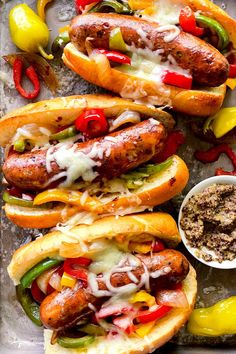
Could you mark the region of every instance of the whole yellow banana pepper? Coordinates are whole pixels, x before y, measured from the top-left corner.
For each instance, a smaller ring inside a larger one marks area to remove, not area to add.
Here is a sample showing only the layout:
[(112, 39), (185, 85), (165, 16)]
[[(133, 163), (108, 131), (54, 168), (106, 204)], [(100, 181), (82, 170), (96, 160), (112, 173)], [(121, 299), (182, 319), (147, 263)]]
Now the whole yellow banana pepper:
[(226, 299), (220, 301), (212, 306), (208, 308), (199, 308), (194, 310), (191, 315), (188, 323), (187, 328), (189, 332), (195, 335), (208, 336), (217, 336), (229, 334), (236, 334), (236, 296), (233, 296)]
[(9, 23), (10, 33), (12, 40), (17, 47), (24, 51), (33, 53), (38, 52), (46, 59), (53, 59), (53, 55), (49, 55), (45, 52), (43, 48), (47, 46), (49, 39), (49, 31), (47, 26), (37, 14), (26, 4), (19, 4), (12, 8), (9, 15)]

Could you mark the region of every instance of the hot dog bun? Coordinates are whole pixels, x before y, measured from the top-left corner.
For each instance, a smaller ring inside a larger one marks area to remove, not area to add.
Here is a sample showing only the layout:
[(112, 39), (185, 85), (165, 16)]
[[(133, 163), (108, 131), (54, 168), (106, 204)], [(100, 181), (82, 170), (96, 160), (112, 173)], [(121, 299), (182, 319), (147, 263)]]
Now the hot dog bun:
[[(130, 214), (139, 211), (143, 211), (165, 202), (181, 192), (187, 183), (189, 176), (188, 168), (182, 159), (174, 154), (171, 166), (162, 172), (150, 177), (145, 185), (139, 188), (134, 192), (126, 196), (120, 196), (115, 200), (104, 205), (103, 211), (99, 213), (100, 217), (107, 214), (116, 215), (121, 215)], [(69, 217), (79, 212), (84, 211), (83, 209), (69, 205), (65, 208), (63, 204), (53, 209), (45, 209), (21, 207), (14, 205), (7, 204), (4, 206), (7, 217), (17, 225), (23, 227), (45, 228), (54, 226), (58, 223), (64, 222)], [(97, 218), (96, 211), (94, 209), (92, 217)]]
[[(158, 101), (158, 105), (170, 105), (175, 110), (187, 114), (193, 114), (197, 116), (207, 116), (215, 114), (220, 108), (224, 99), (226, 91), (226, 85), (224, 84), (215, 88), (205, 88), (201, 90), (188, 90), (168, 85), (162, 85), (162, 89), (161, 92), (155, 82), (140, 78), (126, 72), (119, 71), (115, 68), (111, 68), (109, 63), (104, 56), (102, 65), (98, 65), (97, 62), (91, 59), (81, 52), (77, 50), (73, 44), (70, 43), (65, 46), (62, 58), (66, 66), (67, 66), (86, 80), (97, 85), (119, 94), (125, 98), (140, 99), (149, 99)], [(105, 67), (107, 70), (105, 73)]]
[[(143, 118), (155, 117), (163, 123), (167, 129), (173, 127), (174, 121), (171, 115), (159, 109), (138, 104), (131, 101), (106, 95), (85, 95), (81, 96), (62, 97), (27, 105), (12, 112), (3, 117), (0, 122), (1, 133), (0, 140), (0, 144), (4, 147), (9, 143), (19, 127), (32, 123), (36, 123), (40, 126), (49, 128), (52, 132), (60, 127), (67, 126), (73, 123), (80, 113), (86, 108), (100, 108), (104, 109), (106, 117), (113, 117), (118, 115), (126, 110), (133, 110), (140, 113)], [(162, 173), (155, 175), (145, 183), (145, 188), (138, 188), (133, 192), (127, 196), (118, 197), (115, 201), (107, 203), (101, 211), (93, 209), (93, 220), (99, 215), (101, 216), (107, 214), (118, 215), (122, 215), (144, 210), (164, 202), (182, 191), (186, 184), (188, 179), (188, 170), (184, 162), (179, 157), (174, 156), (173, 161), (170, 167)], [(6, 203), (5, 210), (7, 217), (19, 226), (31, 228), (45, 228), (54, 226), (58, 223), (63, 222), (78, 212), (91, 211), (84, 207), (73, 206), (69, 204), (58, 204), (51, 209), (33, 208), (29, 208)]]
[(140, 354), (151, 353), (169, 341), (180, 329), (187, 321), (194, 307), (197, 290), (196, 272), (190, 264), (190, 269), (188, 275), (182, 283), (183, 285), (183, 290), (185, 293), (190, 307), (186, 309), (180, 309), (176, 308), (171, 310), (166, 316), (156, 322), (155, 326), (150, 333), (143, 338), (134, 337), (122, 340), (108, 341), (102, 337), (85, 349), (71, 349), (63, 348), (57, 344), (51, 346), (50, 342), (52, 334), (52, 330), (44, 330), (44, 344), (45, 354), (87, 354), (100, 353), (109, 354), (112, 346), (112, 352), (115, 354)]
[(57, 127), (55, 128), (67, 126), (74, 123), (75, 119), (82, 113), (84, 109), (98, 108), (103, 109), (107, 118), (118, 115), (125, 110), (133, 110), (145, 116), (156, 118), (168, 128), (172, 128), (174, 125), (174, 121), (170, 114), (160, 109), (135, 103), (130, 100), (120, 98), (108, 95), (103, 95), (89, 94), (87, 95), (79, 95), (64, 97), (60, 97), (42, 101), (26, 105), (11, 112), (2, 117), (0, 123), (1, 132), (0, 139), (0, 145), (4, 147), (8, 144), (16, 132), (17, 128), (30, 123), (36, 123), (42, 126)]
[[(176, 247), (181, 240), (175, 221), (169, 214), (163, 213), (149, 213), (136, 215), (124, 216), (117, 219), (112, 216), (101, 219), (88, 226), (82, 225), (75, 227), (68, 233), (62, 233), (58, 231), (54, 231), (22, 247), (15, 252), (8, 268), (8, 273), (15, 284), (18, 284), (22, 276), (37, 263), (48, 257), (59, 257), (80, 256), (73, 253), (79, 241), (95, 241), (102, 238), (112, 239), (113, 238), (122, 243), (127, 239), (134, 240), (138, 240), (148, 236), (156, 237), (163, 240), (167, 247)], [(129, 338), (129, 340), (124, 342), (124, 340), (112, 342), (112, 347), (115, 353), (147, 353), (152, 351), (162, 345), (172, 337), (187, 320), (192, 310), (194, 303), (197, 289), (196, 276), (194, 269), (190, 266), (190, 270), (187, 276), (183, 282), (183, 289), (187, 297), (189, 304), (189, 308), (185, 309), (174, 309), (162, 319), (158, 321), (151, 333), (143, 339), (139, 338)], [(89, 353), (96, 352), (109, 353), (111, 343), (103, 337), (87, 348), (89, 351), (65, 349), (57, 345), (50, 346), (51, 331), (45, 330), (45, 353)], [(64, 245), (68, 245), (66, 252)]]
[(11, 262), (8, 267), (8, 272), (15, 285), (19, 284), (21, 277), (30, 269), (39, 262), (47, 257), (67, 257), (63, 245), (71, 243), (72, 247), (82, 241), (92, 242), (98, 239), (103, 238), (111, 239), (116, 238), (120, 240), (137, 238), (143, 235), (148, 235), (163, 239), (168, 247), (175, 248), (181, 241), (177, 226), (175, 220), (167, 213), (158, 212), (156, 213), (147, 213), (122, 216), (118, 218), (112, 216), (108, 216), (98, 220), (90, 225), (79, 225), (73, 228), (68, 232), (52, 231), (43, 237), (38, 238), (34, 241), (19, 248), (13, 255)]
[[(63, 59), (64, 63), (71, 69), (89, 81), (119, 94), (123, 97), (135, 99), (142, 99), (148, 102), (156, 102), (155, 105), (162, 105), (166, 104), (172, 106), (174, 110), (187, 114), (199, 116), (206, 116), (215, 114), (221, 106), (225, 97), (226, 89), (225, 84), (215, 88), (209, 87), (200, 87), (189, 90), (167, 85), (158, 86), (154, 80), (149, 79), (147, 75), (137, 76), (127, 68), (121, 71), (117, 68), (111, 68), (108, 61), (102, 59), (99, 65), (99, 59), (95, 60), (90, 58), (75, 48), (73, 44), (69, 43), (64, 50)], [(236, 25), (236, 21), (217, 5), (208, 0), (172, 0), (174, 5), (174, 3), (189, 6), (194, 11), (201, 11), (202, 14), (218, 21), (224, 28), (227, 32), (234, 48), (236, 48), (236, 37), (234, 29)], [(150, 12), (144, 13), (144, 20), (156, 21), (154, 14), (152, 18), (152, 9)], [(146, 8), (143, 1), (139, 4), (135, 2), (134, 10), (145, 10)], [(162, 6), (162, 2), (156, 0), (151, 8)], [(132, 9), (132, 1), (130, 5)]]

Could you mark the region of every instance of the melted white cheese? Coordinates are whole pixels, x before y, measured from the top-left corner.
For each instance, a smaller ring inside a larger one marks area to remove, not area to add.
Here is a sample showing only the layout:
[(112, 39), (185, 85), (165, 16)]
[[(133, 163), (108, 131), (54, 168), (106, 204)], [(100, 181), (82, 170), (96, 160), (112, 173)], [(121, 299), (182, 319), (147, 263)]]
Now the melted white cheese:
[[(93, 171), (93, 168), (100, 165), (100, 163), (93, 160), (96, 155), (92, 153), (92, 158), (89, 154), (85, 155), (84, 153), (77, 149), (77, 145), (74, 145), (70, 143), (61, 143), (48, 149), (46, 157), (46, 166), (48, 174), (52, 171), (51, 163), (54, 162), (58, 165), (60, 169), (65, 171), (55, 176), (58, 179), (65, 176), (66, 180), (59, 185), (62, 187), (67, 187), (71, 185), (75, 180), (81, 177), (85, 181), (93, 181), (97, 177), (98, 173)], [(52, 181), (50, 179), (50, 184)], [(99, 149), (98, 151), (100, 153)]]

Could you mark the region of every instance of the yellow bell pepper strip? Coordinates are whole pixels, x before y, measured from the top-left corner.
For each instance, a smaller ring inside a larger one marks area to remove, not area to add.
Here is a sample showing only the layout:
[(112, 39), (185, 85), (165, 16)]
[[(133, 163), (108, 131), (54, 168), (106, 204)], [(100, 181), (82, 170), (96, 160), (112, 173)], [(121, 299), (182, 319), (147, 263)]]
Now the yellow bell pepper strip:
[(19, 4), (12, 8), (9, 14), (9, 25), (11, 38), (14, 44), (22, 50), (27, 52), (34, 53), (38, 52), (46, 59), (53, 59), (53, 55), (48, 55), (43, 48), (47, 46), (49, 39), (49, 30), (47, 26), (37, 14), (26, 4)]
[(130, 242), (129, 245), (129, 250), (132, 252), (143, 253), (145, 254), (151, 251), (151, 243), (148, 244), (146, 243)]
[(128, 4), (132, 10), (142, 10), (148, 8), (146, 7), (154, 6), (154, 1), (152, 0), (128, 0)]
[(37, 3), (37, 11), (40, 18), (44, 21), (45, 21), (45, 8), (47, 4), (53, 1), (54, 0), (38, 0)]
[(226, 81), (226, 85), (232, 90), (234, 90), (236, 86), (236, 79), (234, 78), (228, 78)]
[(156, 302), (155, 297), (146, 292), (147, 291), (141, 290), (132, 296), (129, 300), (129, 302), (133, 304), (139, 302), (144, 302), (150, 307), (156, 304)]
[(156, 322), (157, 321), (152, 321), (150, 322), (149, 322), (145, 324), (137, 325), (135, 329), (135, 333), (139, 335), (138, 336), (142, 338), (149, 334), (154, 327)]
[(93, 197), (87, 196), (85, 201), (83, 201), (83, 193), (78, 191), (71, 191), (64, 189), (60, 189), (54, 188), (56, 189), (50, 189), (38, 194), (33, 201), (34, 205), (40, 205), (45, 203), (45, 201), (55, 201), (73, 205), (81, 207), (83, 210), (90, 211), (95, 211), (100, 214), (103, 210), (103, 205), (97, 198)]
[(64, 272), (61, 279), (61, 286), (64, 287), (62, 286), (73, 288), (75, 286), (77, 279), (73, 277), (65, 272)]
[(208, 336), (218, 336), (230, 334), (236, 334), (236, 296), (233, 296), (220, 301), (212, 306), (207, 308), (199, 308), (194, 310), (191, 315), (187, 327), (187, 331), (195, 335)]
[(208, 118), (205, 123), (203, 129), (205, 133), (208, 130), (212, 130), (217, 139), (223, 136), (233, 129), (236, 125), (236, 107), (228, 107), (226, 108), (222, 108), (215, 116), (211, 117)]
[(59, 28), (58, 31), (59, 33), (68, 32), (70, 27), (69, 23), (68, 25), (66, 25), (64, 26)]

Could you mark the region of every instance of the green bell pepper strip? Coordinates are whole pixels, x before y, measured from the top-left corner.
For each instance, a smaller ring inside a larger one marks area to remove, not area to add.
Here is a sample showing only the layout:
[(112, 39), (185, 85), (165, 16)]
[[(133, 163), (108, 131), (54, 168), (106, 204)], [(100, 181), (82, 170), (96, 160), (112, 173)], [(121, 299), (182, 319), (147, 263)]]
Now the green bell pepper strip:
[(106, 334), (105, 330), (101, 327), (97, 325), (93, 324), (87, 324), (79, 328), (80, 331), (84, 332), (89, 335), (100, 336), (106, 335)]
[(90, 344), (94, 342), (95, 338), (96, 337), (88, 335), (83, 337), (78, 338), (60, 337), (57, 338), (57, 343), (61, 346), (65, 348), (83, 348), (87, 347)]
[(44, 208), (48, 209), (52, 208), (52, 203), (47, 203), (36, 206), (33, 203), (33, 201), (21, 198), (16, 197), (11, 195), (6, 191), (4, 191), (3, 196), (4, 197), (2, 197), (5, 202), (13, 205), (17, 205), (22, 207), (37, 208)]
[(57, 259), (53, 259), (47, 258), (37, 264), (27, 272), (24, 275), (21, 279), (20, 282), (23, 288), (27, 288), (31, 285), (33, 281), (45, 271), (51, 268), (60, 264), (61, 264), (62, 261)]
[(17, 298), (26, 314), (37, 326), (42, 326), (42, 323), (40, 319), (40, 315), (39, 306), (33, 299), (31, 295), (30, 289), (25, 289), (22, 285), (18, 285), (17, 287), (16, 285), (16, 292)]
[(65, 32), (60, 33), (54, 40), (51, 47), (51, 50), (54, 55), (58, 55), (61, 54), (66, 44), (70, 42), (70, 39), (68, 31), (63, 31)]
[(121, 178), (125, 180), (127, 188), (131, 189), (135, 189), (140, 187), (140, 186), (144, 184), (146, 178), (150, 177), (150, 176), (158, 173), (161, 172), (171, 166), (171, 165), (173, 161), (172, 157), (169, 158), (163, 162), (158, 164), (148, 164), (142, 167), (137, 168), (136, 170), (126, 174), (121, 175)]
[(124, 43), (123, 37), (121, 32), (120, 27), (117, 27), (112, 30), (109, 37), (109, 49), (112, 50), (117, 50), (123, 52), (127, 51), (127, 47), (125, 41)]
[(104, 9), (108, 7), (112, 9), (115, 12), (119, 14), (123, 14), (132, 15), (133, 13), (133, 12), (128, 5), (129, 4), (123, 4), (119, 2), (116, 0), (103, 0), (103, 1), (97, 4), (88, 11), (89, 13), (92, 12), (103, 12)]
[(229, 43), (229, 36), (227, 32), (219, 22), (213, 19), (203, 15), (196, 13), (195, 15), (197, 23), (201, 25), (202, 27), (206, 27), (215, 31), (217, 35), (219, 40), (218, 45), (218, 49), (221, 50), (225, 49)]
[(53, 134), (50, 136), (50, 140), (62, 140), (67, 139), (74, 136), (79, 132), (77, 131), (75, 126), (71, 126), (57, 133)]
[(24, 152), (26, 145), (26, 141), (24, 140), (16, 140), (13, 145), (13, 149), (18, 152)]
[(20, 198), (13, 196), (12, 196), (6, 191), (4, 191), (3, 196), (3, 200), (7, 203), (20, 206), (27, 207), (34, 207), (33, 202), (33, 201)]

